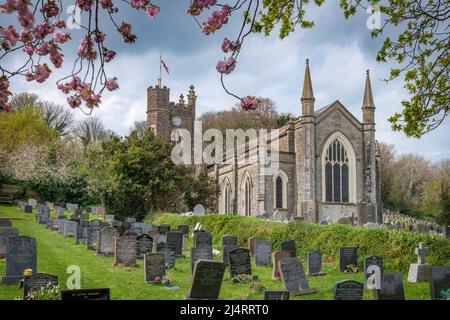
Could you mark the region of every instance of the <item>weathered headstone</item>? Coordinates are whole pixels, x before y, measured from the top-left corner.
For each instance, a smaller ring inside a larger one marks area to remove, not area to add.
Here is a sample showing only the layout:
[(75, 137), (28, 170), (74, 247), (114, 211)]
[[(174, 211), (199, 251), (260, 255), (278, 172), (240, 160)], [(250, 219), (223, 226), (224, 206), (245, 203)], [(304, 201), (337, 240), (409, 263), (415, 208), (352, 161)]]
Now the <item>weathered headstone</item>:
[(99, 237), (100, 228), (89, 227), (91, 228), (87, 228), (86, 245), (87, 249), (90, 250), (95, 250), (97, 249), (98, 235)]
[(183, 235), (181, 232), (177, 231), (170, 231), (165, 235), (167, 235), (166, 242), (167, 244), (172, 245), (175, 251), (176, 258), (184, 256), (182, 255), (183, 239)]
[(349, 266), (353, 265), (351, 266), (357, 267), (357, 248), (353, 247), (341, 247), (339, 250), (339, 268), (340, 272), (345, 272)]
[(33, 207), (31, 208), (35, 208), (36, 207), (38, 203), (37, 200), (33, 199), (29, 199), (28, 201), (28, 205), (31, 206)]
[(57, 210), (57, 215), (59, 219), (64, 218), (65, 218), (65, 216), (64, 209), (60, 207), (58, 207)]
[(171, 230), (171, 229), (170, 225), (166, 224), (161, 224), (158, 228), (159, 235), (160, 234), (165, 235), (165, 234)]
[(336, 281), (334, 288), (334, 300), (362, 300), (363, 296), (364, 284), (353, 280), (345, 280), (337, 282)]
[(286, 251), (290, 252), (291, 256), (292, 257), (296, 257), (296, 245), (295, 240), (288, 240), (280, 243), (280, 251)]
[(127, 232), (127, 234), (137, 236), (141, 236), (139, 235), (143, 234), (141, 223), (137, 222), (133, 222), (135, 223), (131, 223), (131, 227), (130, 228)]
[(78, 224), (77, 222), (69, 220), (65, 220), (64, 227), (64, 237), (76, 237)]
[(252, 275), (251, 264), (249, 250), (245, 248), (236, 248), (228, 252), (229, 260), (229, 265), (230, 279), (232, 279), (239, 275)]
[(295, 257), (290, 257), (288, 258), (284, 258), (279, 261), (279, 268), (282, 279), (287, 291), (288, 290), (295, 295), (300, 295), (313, 293), (317, 292), (315, 288), (310, 288), (303, 267), (302, 263), (299, 258)]
[(24, 208), (23, 212), (24, 211), (26, 213), (32, 213), (33, 209), (34, 208), (30, 205), (25, 205)]
[(59, 219), (58, 222), (58, 233), (64, 233), (64, 228), (65, 222), (68, 220), (66, 219)]
[(160, 253), (149, 253), (144, 256), (144, 278), (145, 282), (150, 282), (161, 281), (165, 277), (166, 271), (165, 261), (164, 254)]
[(212, 247), (204, 245), (197, 247), (191, 247), (190, 250), (190, 265), (191, 275), (193, 274), (194, 268), (196, 261), (200, 260), (201, 259), (208, 260), (212, 260), (213, 258)]
[(61, 300), (110, 300), (110, 289), (108, 288), (101, 288), (99, 289), (87, 289), (69, 290), (65, 290), (61, 291)]
[(261, 240), (257, 239), (256, 241), (255, 239), (254, 257), (255, 261), (255, 265), (260, 266), (271, 266), (272, 243), (272, 241), (268, 240)]
[(24, 297), (26, 297), (30, 294), (37, 291), (41, 291), (42, 288), (48, 288), (46, 287), (50, 285), (57, 286), (58, 284), (58, 276), (54, 275), (50, 275), (45, 273), (37, 273), (25, 278), (24, 277), (23, 287), (23, 291)]
[(114, 255), (114, 251), (115, 241), (118, 236), (117, 232), (114, 228), (110, 227), (106, 227), (101, 229), (98, 236), (97, 245), (97, 255), (103, 255), (107, 256)]
[(272, 279), (275, 280), (279, 280), (281, 276), (279, 270), (279, 266), (278, 262), (283, 258), (286, 258), (291, 257), (291, 253), (287, 251), (277, 251), (272, 254)]
[(6, 218), (0, 218), (0, 228), (5, 227), (12, 227), (12, 223), (10, 219)]
[(19, 236), (19, 231), (17, 228), (7, 227), (0, 227), (0, 257), (1, 259), (5, 258), (6, 253), (7, 239)]
[(114, 220), (114, 215), (106, 215), (105, 218), (105, 222), (108, 223), (112, 223)]
[(417, 263), (410, 264), (408, 275), (408, 281), (413, 283), (430, 281), (432, 270), (431, 272), (432, 266), (425, 262), (425, 257), (428, 250), (424, 242), (420, 242), (418, 246), (415, 250), (415, 254), (419, 257)]
[(402, 273), (383, 273), (381, 277), (381, 289), (373, 289), (374, 296), (374, 300), (405, 300), (404, 290), (402, 278)]
[(189, 225), (178, 225), (178, 230), (184, 234), (185, 235), (189, 235)]
[(146, 234), (142, 234), (136, 237), (137, 243), (137, 258), (143, 258), (145, 254), (150, 253), (152, 252), (153, 242), (153, 238)]
[(433, 266), (432, 269), (430, 283), (430, 292), (432, 300), (450, 300), (450, 266)]
[(375, 265), (379, 267), (380, 269), (380, 276), (382, 276), (383, 272), (383, 258), (379, 256), (368, 256), (370, 257), (365, 257), (363, 261), (364, 283), (366, 284), (368, 279), (368, 278), (373, 274), (368, 272), (368, 268), (372, 265)]
[(223, 235), (222, 238), (222, 255), (223, 261), (227, 266), (229, 265), (228, 252), (231, 250), (238, 248), (237, 239), (238, 238), (232, 235)]
[(255, 255), (254, 254), (255, 240), (257, 240), (257, 237), (253, 236), (248, 239), (248, 248), (251, 256)]
[[(290, 296), (290, 292), (287, 290), (264, 290), (262, 296), (263, 300), (289, 300)], [(287, 251), (282, 251), (285, 252)]]
[(212, 246), (212, 235), (208, 232), (195, 232), (193, 238), (194, 246), (199, 247), (203, 245), (210, 247)]
[(175, 267), (176, 257), (176, 252), (173, 244), (169, 243), (165, 243), (163, 246), (162, 250), (160, 252), (164, 254), (166, 268), (170, 269)]
[(2, 284), (9, 284), (18, 283), (22, 279), (24, 269), (31, 269), (35, 274), (37, 271), (37, 246), (36, 239), (26, 236), (15, 236), (7, 239), (6, 250), (6, 273), (2, 280)]
[(88, 227), (81, 226), (77, 226), (77, 230), (75, 239), (75, 243), (78, 244), (82, 243), (86, 243), (87, 239), (87, 231)]
[(322, 276), (327, 274), (323, 272), (322, 271), (322, 257), (320, 253), (321, 252), (308, 252), (307, 254), (308, 274), (308, 275), (313, 276)]
[(124, 236), (122, 237), (116, 238), (115, 243), (115, 255), (114, 266), (128, 266), (134, 267), (136, 266), (137, 246), (137, 239), (133, 236)]
[(137, 222), (135, 217), (127, 217), (125, 220), (125, 222), (132, 223), (130, 224)]
[(194, 272), (191, 280), (188, 292), (186, 299), (195, 299), (206, 300), (208, 299), (215, 300), (219, 299), (219, 294), (223, 279), (225, 269), (225, 265), (222, 261), (205, 260), (201, 259), (196, 262), (194, 269)]

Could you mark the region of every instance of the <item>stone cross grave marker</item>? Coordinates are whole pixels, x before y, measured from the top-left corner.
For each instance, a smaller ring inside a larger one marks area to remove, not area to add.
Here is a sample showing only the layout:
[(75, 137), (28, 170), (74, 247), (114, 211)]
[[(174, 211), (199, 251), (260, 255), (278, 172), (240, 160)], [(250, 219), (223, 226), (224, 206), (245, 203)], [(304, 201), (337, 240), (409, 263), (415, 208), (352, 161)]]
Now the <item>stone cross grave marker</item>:
[(190, 267), (191, 275), (193, 274), (194, 268), (196, 262), (201, 259), (208, 260), (212, 260), (213, 258), (212, 248), (211, 246), (201, 245), (202, 246), (195, 247), (191, 247), (190, 250)]
[(287, 291), (288, 290), (295, 295), (301, 295), (315, 293), (317, 289), (313, 288), (310, 288), (304, 271), (303, 266), (299, 258), (295, 257), (290, 257), (288, 258), (284, 258), (279, 261), (279, 268), (282, 279)]
[(164, 254), (160, 253), (149, 253), (144, 256), (144, 278), (145, 282), (157, 282), (161, 281), (166, 274), (166, 270)]
[(37, 246), (36, 239), (26, 236), (15, 236), (7, 239), (6, 250), (6, 271), (5, 275), (2, 279), (2, 284), (12, 284), (17, 283), (21, 280), (25, 269), (31, 269), (35, 274), (37, 271)]
[(362, 300), (363, 296), (364, 284), (353, 280), (345, 280), (337, 282), (336, 281), (334, 288), (334, 300)]
[(137, 246), (137, 242), (136, 237), (132, 236), (124, 236), (116, 238), (115, 243), (115, 255), (114, 266), (136, 267)]
[(428, 248), (427, 248), (425, 243), (424, 242), (420, 242), (417, 248), (415, 248), (415, 253), (418, 257), (418, 264), (425, 264), (425, 258), (428, 251)]
[(220, 290), (222, 283), (225, 270), (225, 265), (222, 261), (206, 260), (201, 259), (196, 262), (194, 269), (194, 272), (190, 283), (188, 293), (185, 299), (197, 299), (204, 300), (208, 299), (215, 300), (219, 299)]
[(98, 236), (97, 247), (97, 255), (111, 256), (114, 255), (114, 250), (115, 240), (118, 236), (117, 230), (111, 227), (106, 227), (101, 229)]
[(296, 257), (296, 245), (295, 240), (289, 240), (281, 242), (280, 247), (280, 251), (286, 251), (290, 252), (291, 256), (292, 257)]
[(257, 239), (256, 241), (255, 239), (255, 251), (254, 253), (255, 265), (260, 266), (271, 266), (272, 243), (272, 241), (268, 240), (261, 240)]
[(272, 280), (280, 280), (281, 274), (280, 276), (279, 267), (279, 263), (278, 263), (282, 258), (286, 258), (291, 257), (291, 253), (287, 251), (277, 251), (272, 254)]
[(381, 281), (381, 289), (373, 289), (374, 300), (405, 300), (404, 290), (402, 278), (402, 274), (399, 272), (395, 273), (386, 273), (382, 274)]
[(252, 275), (251, 264), (250, 256), (248, 248), (236, 248), (228, 252), (229, 258), (229, 265), (230, 279), (232, 279), (234, 283), (238, 282), (233, 279), (240, 274), (245, 275)]
[(431, 277), (432, 268), (431, 264), (425, 263), (425, 257), (428, 250), (424, 242), (420, 242), (417, 248), (415, 248), (415, 253), (418, 257), (417, 263), (410, 264), (408, 275), (408, 281), (413, 283), (430, 281)]
[(50, 275), (45, 273), (37, 273), (25, 278), (23, 284), (23, 293), (24, 297), (26, 297), (31, 293), (35, 291), (39, 291), (42, 289), (40, 288), (45, 288), (49, 285), (58, 286), (58, 276), (54, 275)]
[(339, 268), (340, 272), (344, 272), (346, 271), (348, 266), (352, 265), (356, 267), (357, 267), (357, 248), (353, 247), (341, 247), (339, 250)]

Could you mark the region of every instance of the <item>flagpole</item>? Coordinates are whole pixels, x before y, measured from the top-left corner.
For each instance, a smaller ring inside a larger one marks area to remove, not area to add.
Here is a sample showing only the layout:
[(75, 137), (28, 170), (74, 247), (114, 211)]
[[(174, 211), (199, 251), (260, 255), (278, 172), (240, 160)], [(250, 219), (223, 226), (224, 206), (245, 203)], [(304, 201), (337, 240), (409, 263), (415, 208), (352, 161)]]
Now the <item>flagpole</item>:
[(158, 80), (158, 85), (161, 89), (161, 85), (162, 71), (162, 57), (160, 54), (160, 72)]

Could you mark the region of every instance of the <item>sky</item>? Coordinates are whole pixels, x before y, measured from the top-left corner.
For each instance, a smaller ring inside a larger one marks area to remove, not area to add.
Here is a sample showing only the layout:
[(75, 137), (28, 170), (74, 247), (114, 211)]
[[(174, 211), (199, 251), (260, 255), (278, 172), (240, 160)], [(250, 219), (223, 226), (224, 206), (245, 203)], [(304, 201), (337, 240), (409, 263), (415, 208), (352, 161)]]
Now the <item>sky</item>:
[[(336, 1), (327, 1), (322, 7), (306, 6), (307, 16), (317, 24), (313, 29), (304, 30), (299, 29), (283, 40), (279, 39), (276, 33), (270, 36), (254, 35), (247, 37), (234, 72), (226, 77), (225, 82), (231, 90), (241, 96), (251, 95), (269, 98), (276, 103), (278, 112), (299, 116), (301, 111), (300, 99), (306, 59), (309, 59), (316, 109), (338, 100), (358, 118), (362, 118), (361, 106), (363, 97), (366, 69), (370, 70), (373, 94), (376, 107), (376, 139), (386, 143), (394, 144), (398, 154), (417, 153), (434, 162), (450, 157), (449, 138), (450, 122), (447, 118), (440, 127), (420, 139), (408, 138), (402, 133), (392, 132), (388, 117), (401, 110), (401, 100), (408, 97), (401, 79), (386, 83), (383, 79), (387, 78), (392, 64), (375, 62), (375, 57), (383, 39), (372, 39), (366, 24), (369, 14), (362, 10), (356, 16), (346, 20)], [(159, 72), (159, 55), (163, 58), (170, 70), (170, 75), (163, 74), (162, 82), (171, 89), (171, 101), (177, 101), (180, 94), (187, 95), (190, 84), (194, 84), (197, 96), (197, 117), (206, 112), (230, 109), (237, 101), (226, 94), (220, 84), (220, 78), (215, 68), (217, 61), (225, 57), (220, 47), (224, 37), (235, 39), (241, 21), (240, 16), (232, 16), (230, 22), (211, 36), (204, 36), (196, 23), (186, 12), (189, 1), (185, 0), (169, 1), (155, 0), (161, 7), (161, 13), (155, 18), (151, 18), (144, 13), (130, 8), (121, 10), (120, 16), (123, 20), (131, 22), (138, 41), (132, 45), (122, 43), (121, 38), (112, 32), (106, 18), (104, 28), (107, 34), (107, 47), (116, 50), (119, 56), (107, 67), (108, 76), (118, 76), (120, 90), (103, 94), (101, 106), (92, 113), (99, 117), (108, 128), (121, 135), (127, 134), (135, 121), (146, 120), (146, 88), (157, 83)], [(82, 32), (74, 30), (72, 36), (76, 40), (64, 47), (65, 62), (62, 68), (54, 71), (45, 84), (15, 80), (11, 84), (12, 92), (34, 92), (43, 99), (65, 105), (66, 96), (56, 89), (55, 81), (70, 73), (75, 51)], [(3, 62), (9, 66), (19, 64), (24, 58), (16, 57)], [(75, 119), (82, 119), (87, 116), (75, 109)]]

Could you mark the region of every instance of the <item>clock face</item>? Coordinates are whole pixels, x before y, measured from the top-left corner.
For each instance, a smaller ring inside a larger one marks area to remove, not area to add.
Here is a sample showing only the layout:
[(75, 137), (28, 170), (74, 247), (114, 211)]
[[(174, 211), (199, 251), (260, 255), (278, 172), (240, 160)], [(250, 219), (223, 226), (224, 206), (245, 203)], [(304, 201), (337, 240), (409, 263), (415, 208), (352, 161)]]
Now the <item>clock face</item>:
[(172, 118), (172, 124), (177, 127), (179, 127), (181, 125), (182, 121), (180, 117), (176, 116)]

